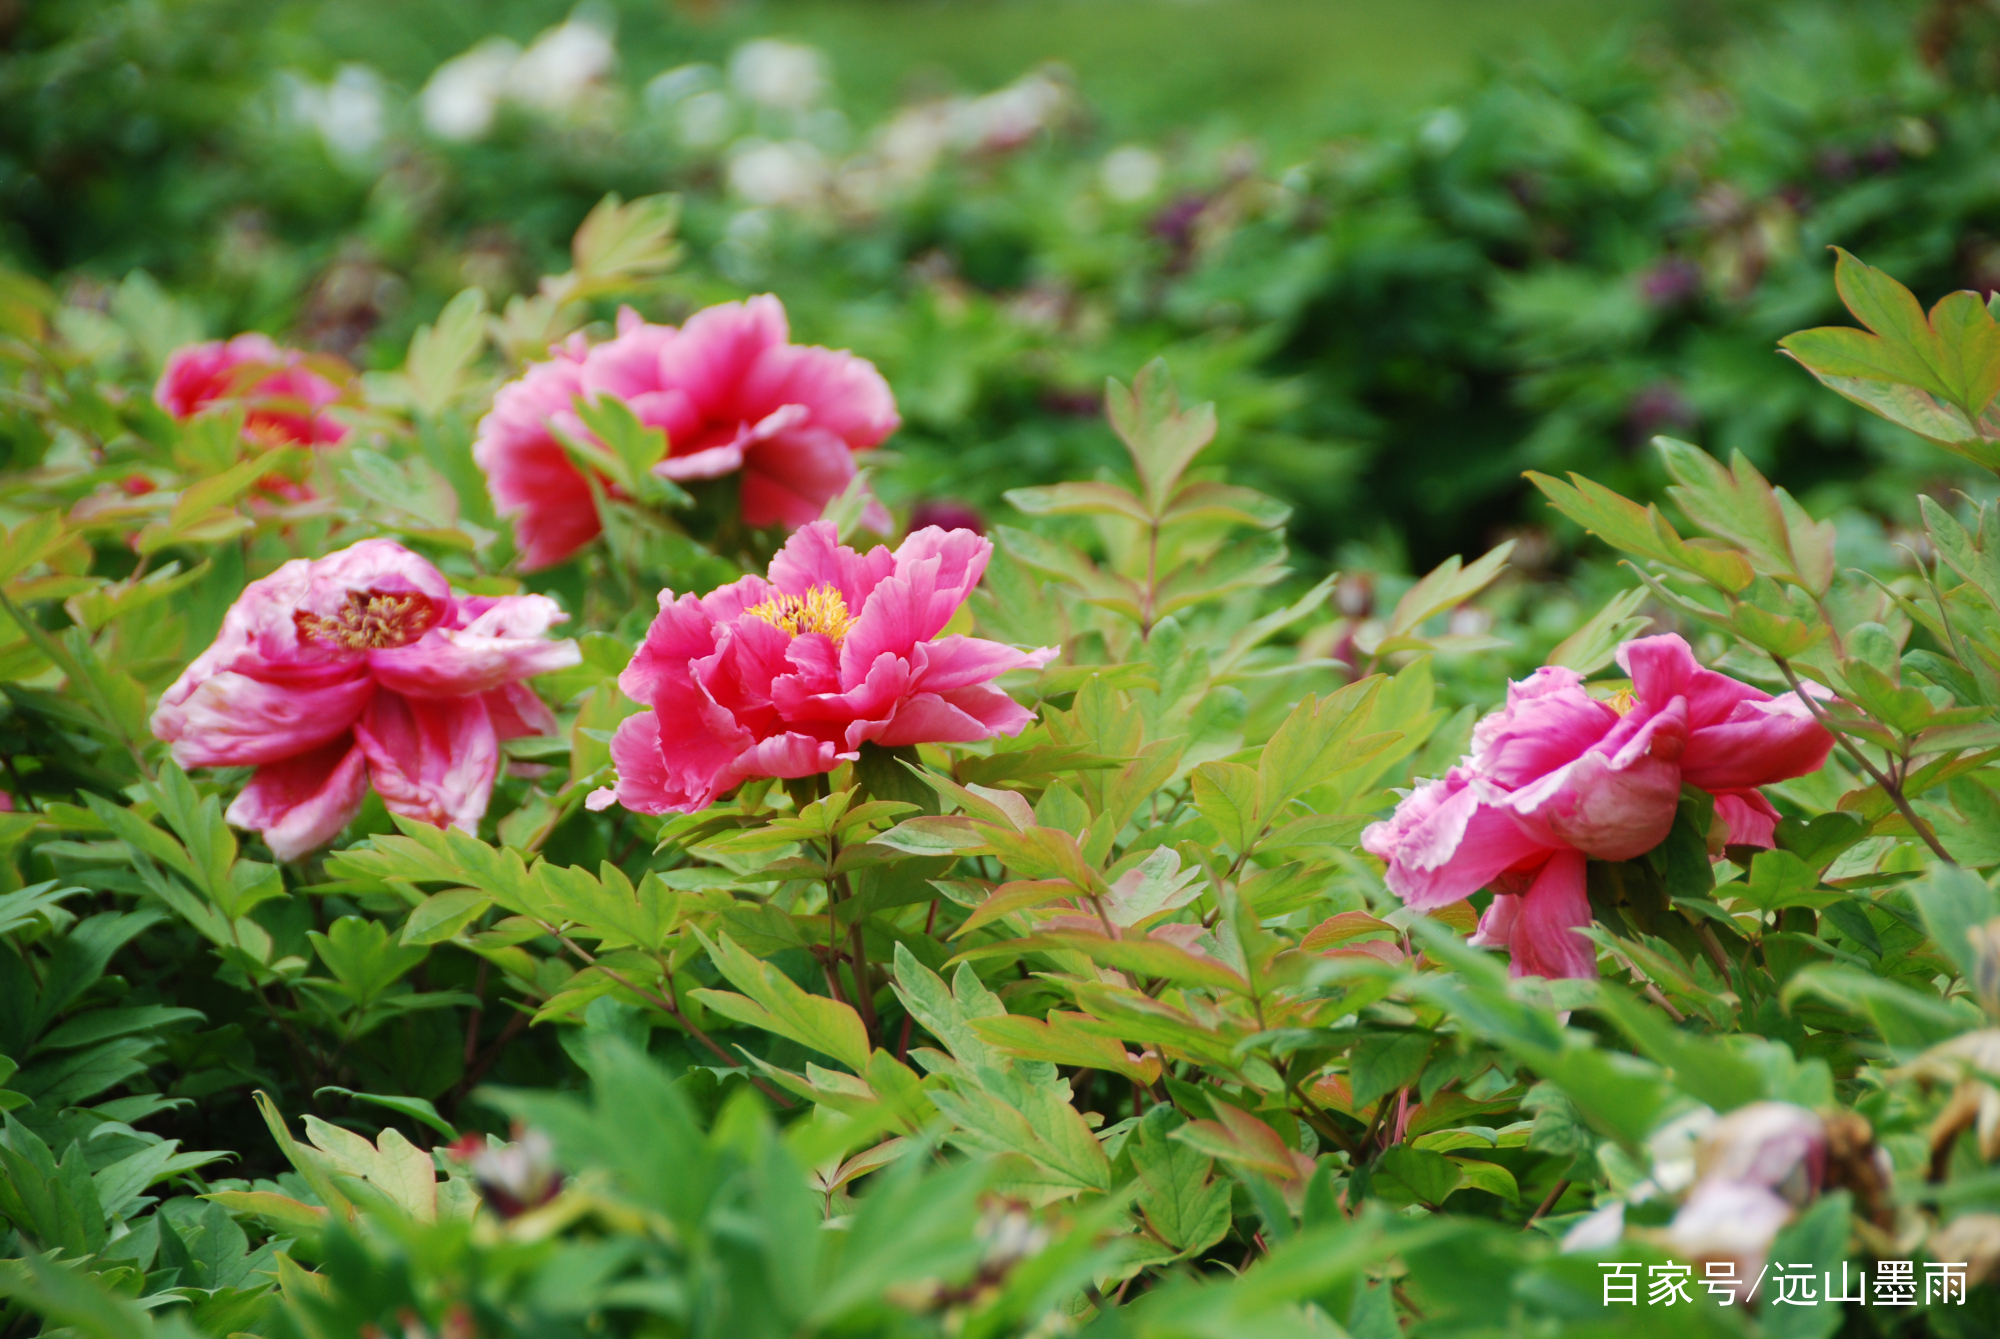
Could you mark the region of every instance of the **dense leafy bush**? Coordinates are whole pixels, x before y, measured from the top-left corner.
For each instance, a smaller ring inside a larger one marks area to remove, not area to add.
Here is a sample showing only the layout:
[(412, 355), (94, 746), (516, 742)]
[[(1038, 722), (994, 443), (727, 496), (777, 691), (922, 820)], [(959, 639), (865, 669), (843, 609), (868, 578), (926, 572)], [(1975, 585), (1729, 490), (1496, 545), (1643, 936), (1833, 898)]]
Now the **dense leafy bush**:
[[(765, 289), (783, 294), (803, 336), (869, 356), (897, 386), (906, 424), (879, 482), (893, 505), (946, 496), (995, 509), (1005, 488), (1118, 464), (1094, 412), (1100, 382), (1165, 352), (1189, 388), (1222, 406), (1219, 453), (1244, 480), (1302, 505), (1293, 538), (1324, 559), (1354, 540), (1435, 562), (1474, 535), (1543, 520), (1518, 482), (1522, 468), (1582, 468), (1648, 496), (1667, 482), (1642, 446), (1658, 430), (1749, 453), (1772, 476), (1826, 504), (1890, 512), (1932, 466), (1866, 418), (1807, 395), (1770, 348), (1780, 334), (1833, 316), (1821, 261), (1829, 242), (1875, 257), (1925, 290), (1992, 287), (2000, 273), (2000, 207), (1983, 161), (1998, 122), (1990, 24), (1979, 5), (1805, 4), (1704, 21), (1717, 39), (1688, 52), (1653, 39), (1573, 62), (1498, 66), (1445, 107), (1333, 136), (1300, 160), (1267, 159), (1253, 142), (1197, 131), (1158, 145), (1105, 143), (1060, 72), (1035, 72), (984, 97), (917, 102), (881, 125), (855, 125), (832, 94), (838, 72), (784, 45), (730, 53), (710, 30), (636, 7), (621, 11), (616, 48), (582, 20), (528, 45), (545, 58), (514, 71), (459, 8), (416, 6), (382, 73), (335, 63), (320, 25), (257, 23), (226, 3), (172, 7), (61, 0), (18, 19), (0, 102), (0, 182), (17, 266), (92, 279), (78, 295), (98, 309), (135, 265), (184, 298), (211, 333), (263, 327), (374, 365), (393, 365), (412, 331), (469, 281), (498, 307), (556, 261), (574, 225), (602, 193), (682, 192), (688, 260), (650, 307), (669, 315)], [(509, 28), (528, 43), (534, 21), (508, 11)]]
[[(1971, 170), (1994, 101), (1977, 6), (1944, 6), (1906, 46), (1905, 15), (1794, 10), (1786, 29), (1692, 62), (1651, 50), (1558, 76), (1498, 73), (1458, 105), (1277, 175), (1225, 150), (1091, 147), (1059, 77), (911, 111), (856, 150), (812, 98), (813, 53), (772, 45), (632, 91), (605, 79), (606, 40), (582, 19), (522, 50), (479, 48), (408, 102), (358, 73), (228, 91), (235, 55), (198, 34), (276, 41), (228, 7), (158, 11), (66, 3), (18, 19), (2, 118), (23, 268), (0, 273), (0, 628), (0, 1291), (10, 1332), (101, 1335), (1472, 1335), (1979, 1336), (1999, 1329), (2000, 575), (1993, 503), (1939, 484), (2000, 466), (2000, 324), (1980, 291), (1917, 302), (1977, 271), (1987, 177)], [(1333, 540), (1388, 516), (1449, 557), (1416, 581), (1374, 569), (1316, 578)], [(1594, 557), (1560, 581), (1533, 531), (1472, 557), (1519, 471)], [(117, 116), (64, 119), (65, 81), (130, 67)], [(116, 209), (218, 223), (110, 251)], [(1651, 428), (1692, 428), (1660, 378), (1697, 406), (1721, 457)], [(168, 150), (112, 142), (177, 107)], [(1789, 247), (1859, 237), (1884, 268)], [(1813, 325), (1831, 288), (1864, 329)], [(291, 336), (198, 340), (261, 319)], [(1412, 445), (1453, 442), (1450, 480)]]

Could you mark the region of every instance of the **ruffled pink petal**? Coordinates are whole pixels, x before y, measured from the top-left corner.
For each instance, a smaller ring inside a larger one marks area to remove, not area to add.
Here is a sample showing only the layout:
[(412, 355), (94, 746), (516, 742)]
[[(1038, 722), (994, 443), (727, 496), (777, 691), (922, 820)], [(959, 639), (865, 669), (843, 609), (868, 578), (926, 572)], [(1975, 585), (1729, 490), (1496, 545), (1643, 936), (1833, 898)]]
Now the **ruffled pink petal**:
[(371, 782), (391, 812), (429, 823), (475, 831), (486, 809), (498, 767), (498, 740), (484, 704), (478, 697), (421, 700), (386, 691), (378, 693), (355, 728), (355, 736), (367, 756)]
[[(698, 781), (692, 792), (685, 783), (693, 777), (686, 769), (678, 776), (668, 770), (660, 742), (658, 714), (646, 710), (623, 720), (612, 737), (610, 752), (616, 775), (615, 797), (619, 804), (636, 813), (696, 812), (712, 800), (712, 774)], [(600, 807), (594, 794), (591, 806)]]
[(552, 711), (532, 689), (521, 683), (509, 683), (481, 695), (497, 738), (502, 741), (517, 738), (554, 735), (559, 725)]
[(1607, 704), (1590, 698), (1581, 687), (1581, 677), (1571, 670), (1546, 666), (1524, 681), (1509, 686), (1509, 705), (1478, 723), (1472, 742), (1475, 770), (1509, 789), (1525, 785), (1571, 762), (1618, 726), (1620, 716)]
[(781, 592), (803, 596), (817, 586), (829, 585), (839, 590), (851, 613), (862, 611), (876, 586), (896, 570), (896, 555), (880, 544), (862, 554), (839, 543), (837, 529), (831, 521), (815, 520), (796, 530), (770, 564), (770, 584)]
[[(843, 692), (812, 693), (798, 676), (783, 676), (772, 682), (772, 700), (785, 721), (794, 725), (815, 722), (845, 722), (885, 724), (912, 687), (910, 663), (886, 651), (871, 665), (860, 683)], [(848, 747), (856, 747), (872, 734), (854, 735), (849, 731)]]
[(551, 640), (544, 635), (549, 626), (567, 617), (548, 596), (528, 595), (497, 599), (464, 629), (436, 628), (410, 646), (369, 652), (369, 662), (378, 682), (393, 691), (419, 697), (450, 697), (488, 692), (502, 684), (577, 665), (582, 658), (575, 640)]
[(740, 499), (744, 521), (751, 526), (783, 525), (797, 527), (818, 519), (828, 503), (845, 489), (857, 471), (852, 452), (839, 437), (816, 424), (787, 430), (769, 439), (753, 443), (745, 450)]
[(885, 379), (872, 364), (854, 354), (817, 347), (789, 345), (769, 350), (751, 370), (740, 392), (744, 404), (751, 406), (801, 405), (808, 411), (815, 426), (835, 434), (850, 450), (865, 450), (879, 444), (901, 425), (893, 396)]
[(1657, 846), (1670, 831), (1682, 781), (1677, 763), (1686, 732), (1685, 704), (1678, 699), (1645, 722), (1614, 755), (1595, 749), (1510, 795), (1504, 804), (1528, 834), (1547, 846), (1573, 848), (1605, 860), (1631, 859)]
[(1387, 860), (1386, 884), (1409, 905), (1424, 911), (1453, 903), (1487, 886), (1499, 875), (1551, 849), (1524, 830), (1505, 807), (1506, 791), (1456, 770), (1451, 777), (1416, 790), (1388, 821), (1372, 825), (1363, 833), (1363, 848)]
[(1632, 677), (1634, 694), (1642, 705), (1657, 707), (1678, 696), (1687, 699), (1690, 731), (1697, 731), (1728, 718), (1739, 702), (1764, 700), (1769, 696), (1752, 686), (1700, 666), (1687, 642), (1674, 633), (1628, 641), (1616, 651), (1617, 662)]
[(516, 541), (524, 570), (543, 568), (565, 560), (595, 539), (602, 528), (588, 482), (549, 430), (551, 420), (572, 418), (571, 405), (582, 389), (584, 351), (580, 344), (558, 352), (551, 361), (534, 365), (496, 395), (493, 408), (481, 421), (472, 454), (485, 474), (498, 513), (515, 521)]
[(1586, 890), (1586, 859), (1579, 851), (1559, 851), (1550, 858), (1521, 902), (1515, 916), (1510, 943), (1513, 975), (1558, 978), (1594, 978), (1597, 974), (1595, 945), (1574, 930), (1590, 925), (1592, 917)]
[(1680, 763), (1687, 783), (1716, 792), (1747, 789), (1816, 772), (1824, 765), (1833, 744), (1832, 736), (1814, 719), (1809, 708), (1792, 692), (1776, 698), (1738, 701), (1726, 718), (1690, 734), (1687, 750)]
[(155, 736), (172, 744), (173, 757), (182, 767), (268, 765), (314, 750), (348, 732), (376, 692), (374, 682), (356, 669), (348, 678), (317, 688), (268, 683), (233, 671), (212, 675), (175, 701), (164, 699), (151, 721)]
[(1509, 894), (1496, 894), (1487, 909), (1481, 916), (1474, 933), (1466, 942), (1474, 947), (1509, 948), (1519, 914), (1522, 897)]
[(741, 303), (718, 304), (691, 316), (676, 338), (662, 346), (658, 361), (659, 384), (686, 389), (704, 418), (740, 421), (761, 419), (779, 404), (745, 401), (742, 386), (760, 357), (768, 350), (786, 345), (789, 327), (782, 304), (774, 296), (763, 295)]
[(852, 758), (854, 753), (841, 753), (833, 743), (797, 733), (786, 733), (761, 740), (739, 757), (731, 770), (734, 779), (756, 777), (795, 778), (832, 771), (843, 758)]
[[(895, 747), (926, 742), (969, 742), (989, 738), (996, 732), (988, 723), (937, 694), (919, 693), (898, 704), (891, 719), (883, 722), (857, 721), (847, 731), (849, 748), (858, 748), (862, 742), (871, 740), (884, 747)], [(1022, 723), (1031, 715), (1017, 707)]]
[(716, 622), (699, 598), (689, 594), (674, 598), (672, 592), (664, 590), (658, 594), (659, 612), (634, 656), (619, 676), (619, 687), (632, 701), (654, 705), (663, 679), (672, 678), (681, 683), (689, 682), (689, 661), (711, 655), (716, 650)]
[(970, 532), (928, 529), (909, 536), (895, 553), (895, 574), (881, 581), (870, 595), (842, 646), (842, 681), (853, 683), (881, 655), (889, 652), (908, 659), (916, 643), (935, 637), (952, 618), (983, 574), (992, 550), (990, 542)]
[(289, 863), (330, 841), (352, 820), (364, 801), (368, 778), (363, 751), (351, 736), (343, 735), (312, 750), (261, 767), (227, 810), (226, 820), (235, 826), (260, 832), (276, 859)]
[(915, 686), (925, 691), (940, 693), (975, 684), (984, 684), (1003, 673), (1020, 668), (1041, 668), (1059, 653), (1058, 647), (1025, 651), (987, 640), (961, 635), (954, 635), (916, 646), (912, 662), (915, 667)]
[(654, 467), (654, 472), (665, 478), (677, 481), (703, 480), (716, 478), (740, 470), (744, 463), (744, 449), (736, 442), (697, 451), (689, 455), (669, 457)]

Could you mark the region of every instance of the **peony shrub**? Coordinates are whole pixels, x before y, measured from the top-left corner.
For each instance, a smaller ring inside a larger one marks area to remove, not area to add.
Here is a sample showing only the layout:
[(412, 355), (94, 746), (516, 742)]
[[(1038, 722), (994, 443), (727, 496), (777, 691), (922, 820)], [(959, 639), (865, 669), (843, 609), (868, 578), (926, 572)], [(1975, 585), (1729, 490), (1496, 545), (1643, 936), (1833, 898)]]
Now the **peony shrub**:
[[(170, 359), (159, 415), (135, 386), (53, 394), (101, 373), (58, 332), (88, 323), (28, 304), (0, 311), (29, 335), (0, 346), (12, 399), (62, 451), (10, 477), (0, 847), (3, 1291), (23, 1332), (333, 1335), (1585, 1335), (1662, 1326), (1736, 1339), (1987, 1334), (1997, 1325), (2000, 893), (1995, 893), (2000, 619), (1989, 503), (1924, 497), (1907, 568), (1866, 518), (1823, 521), (1748, 464), (1660, 438), (1673, 509), (1646, 508), (1584, 477), (1529, 476), (1556, 512), (1629, 560), (1627, 585), (1592, 611), (1502, 547), (1411, 579), (1295, 570), (1289, 505), (1229, 480), (1213, 406), (1185, 404), (1159, 363), (1103, 397), (1122, 461), (1089, 479), (1007, 489), (1008, 513), (890, 512), (855, 463), (897, 427), (889, 384), (859, 356), (791, 344), (775, 297), (705, 309), (672, 327), (634, 315), (674, 256), (667, 205), (609, 200), (589, 219), (565, 273), (494, 322), (471, 290), (415, 337), (405, 363), (338, 386), (340, 436), (256, 414), (336, 402), (276, 346), (203, 346)], [(1841, 255), (1835, 279), (1868, 329), (1805, 330), (1785, 343), (1806, 374), (1970, 464), (1995, 465), (2000, 324), (1967, 293), (1925, 310), (1887, 275)], [(312, 446), (312, 493), (279, 510), (258, 492), (274, 447)]]

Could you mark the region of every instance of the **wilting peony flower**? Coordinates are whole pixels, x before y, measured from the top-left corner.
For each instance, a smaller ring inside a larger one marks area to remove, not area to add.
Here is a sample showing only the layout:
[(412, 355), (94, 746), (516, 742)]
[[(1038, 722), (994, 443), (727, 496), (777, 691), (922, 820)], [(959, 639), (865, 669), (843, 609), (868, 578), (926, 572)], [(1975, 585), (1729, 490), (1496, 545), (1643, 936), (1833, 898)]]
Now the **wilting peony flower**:
[(333, 838), (358, 811), (370, 782), (394, 814), (473, 830), (485, 811), (498, 766), (500, 740), (552, 731), (554, 717), (522, 680), (580, 662), (575, 642), (549, 640), (548, 630), (567, 616), (546, 596), (459, 597), (432, 564), (391, 541), (374, 538), (318, 560), (296, 559), (249, 585), (227, 613), (220, 635), (164, 694), (151, 725), (182, 766), (255, 766), (257, 772), (226, 813), (231, 824), (260, 831), (279, 860), (294, 859)]
[(660, 613), (619, 682), (626, 695), (650, 708), (623, 721), (612, 742), (618, 785), (590, 797), (594, 809), (616, 802), (644, 813), (697, 811), (748, 777), (800, 777), (829, 771), (869, 741), (889, 748), (925, 742), (965, 742), (1018, 733), (1032, 716), (990, 681), (1009, 669), (1041, 666), (1057, 653), (1053, 648), (1024, 651), (969, 636), (938, 636), (980, 580), (992, 552), (991, 542), (969, 532), (928, 529), (910, 535), (893, 554), (881, 545), (863, 554), (838, 544), (835, 526), (822, 520), (800, 528), (770, 564), (768, 579), (749, 575), (704, 597), (660, 592)]
[(1509, 687), (1507, 705), (1475, 726), (1471, 753), (1445, 776), (1410, 793), (1390, 818), (1364, 831), (1363, 848), (1388, 861), (1387, 882), (1411, 907), (1433, 910), (1489, 886), (1497, 893), (1472, 943), (1510, 948), (1515, 975), (1594, 976), (1595, 950), (1573, 931), (1591, 920), (1585, 888), (1586, 857), (1614, 861), (1636, 858), (1660, 844), (1671, 828), (1682, 782), (1714, 791), (1731, 842), (1770, 845), (1777, 814), (1754, 787), (1818, 770), (1832, 741), (1794, 694), (1777, 698), (1698, 665), (1684, 639), (1669, 634), (1625, 643), (1617, 657), (1634, 681), (1631, 693), (1617, 704), (1590, 697), (1575, 671), (1550, 666)]
[(1776, 1233), (1820, 1191), (1826, 1179), (1828, 1142), (1824, 1121), (1812, 1111), (1788, 1103), (1767, 1101), (1744, 1106), (1715, 1123), (1700, 1140), (1696, 1153), (1697, 1180), (1667, 1231), (1668, 1246), (1677, 1254), (1700, 1261), (1731, 1259), (1739, 1263), (1739, 1277), (1757, 1278)]
[[(592, 348), (577, 337), (501, 391), (481, 425), (474, 451), (500, 512), (512, 516), (526, 570), (562, 562), (592, 540), (602, 528), (588, 483), (550, 428), (575, 436), (588, 436), (572, 407), (579, 396), (620, 398), (642, 422), (667, 432), (670, 453), (656, 472), (681, 482), (741, 473), (740, 500), (744, 521), (753, 526), (799, 526), (815, 519), (856, 473), (852, 453), (879, 445), (900, 423), (888, 385), (871, 364), (849, 353), (789, 344), (786, 316), (778, 299), (769, 295), (705, 309), (679, 328), (647, 324), (629, 311), (620, 313), (618, 337)], [(890, 520), (877, 504), (866, 523), (885, 532)]]
[(280, 347), (262, 333), (245, 333), (227, 341), (216, 341), (183, 347), (170, 355), (155, 390), (155, 401), (177, 419), (188, 419), (216, 405), (240, 404), (245, 408), (244, 437), (260, 444), (317, 446), (342, 442), (348, 430), (324, 411), (343, 395), (339, 385), (304, 365), (304, 354)]

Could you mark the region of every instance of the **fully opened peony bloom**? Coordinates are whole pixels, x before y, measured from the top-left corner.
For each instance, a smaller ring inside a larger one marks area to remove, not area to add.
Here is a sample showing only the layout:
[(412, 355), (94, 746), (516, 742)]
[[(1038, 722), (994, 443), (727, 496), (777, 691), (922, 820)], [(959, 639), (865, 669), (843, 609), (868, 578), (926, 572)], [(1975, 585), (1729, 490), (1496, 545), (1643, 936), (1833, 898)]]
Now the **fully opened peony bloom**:
[(1444, 777), (1412, 792), (1390, 818), (1364, 831), (1363, 848), (1388, 861), (1387, 883), (1409, 906), (1432, 910), (1491, 886), (1496, 895), (1472, 943), (1510, 948), (1514, 974), (1562, 977), (1595, 976), (1595, 952), (1587, 939), (1572, 932), (1591, 921), (1585, 885), (1586, 859), (1630, 860), (1656, 847), (1670, 831), (1683, 782), (1715, 792), (1718, 818), (1732, 843), (1769, 846), (1778, 815), (1755, 787), (1818, 770), (1833, 742), (1794, 694), (1777, 698), (1698, 665), (1684, 639), (1669, 634), (1625, 643), (1617, 658), (1633, 679), (1632, 692), (1616, 704), (1590, 697), (1575, 671), (1550, 666), (1509, 687), (1507, 704), (1475, 726), (1471, 752)]
[(966, 531), (921, 530), (892, 553), (881, 545), (864, 554), (839, 545), (834, 525), (818, 520), (799, 529), (770, 564), (768, 579), (749, 575), (704, 597), (661, 592), (659, 614), (619, 683), (626, 695), (650, 708), (623, 721), (611, 744), (618, 786), (592, 795), (593, 808), (613, 802), (644, 813), (699, 811), (746, 777), (799, 777), (829, 771), (868, 742), (890, 747), (927, 742), (967, 742), (1020, 731), (1031, 714), (990, 681), (1007, 670), (1044, 665), (1056, 652), (1051, 647), (1028, 652), (964, 635), (939, 635), (980, 580), (992, 552), (990, 541)]
[(296, 559), (248, 586), (226, 615), (221, 633), (165, 693), (151, 725), (182, 766), (255, 766), (256, 774), (227, 811), (231, 824), (260, 831), (279, 859), (292, 860), (333, 838), (358, 811), (370, 782), (391, 812), (443, 826), (477, 827), (497, 773), (500, 740), (552, 731), (553, 715), (521, 680), (579, 663), (576, 643), (546, 635), (565, 615), (547, 596), (459, 597), (431, 563), (388, 540), (375, 538), (317, 560)]
[(184, 347), (171, 354), (155, 390), (155, 401), (176, 418), (185, 420), (219, 404), (240, 404), (245, 408), (244, 437), (261, 444), (318, 446), (339, 443), (348, 430), (324, 411), (343, 395), (339, 385), (304, 364), (301, 352), (282, 348), (260, 333), (246, 333), (227, 341), (216, 341)]
[[(704, 309), (679, 328), (647, 324), (628, 310), (620, 314), (618, 337), (591, 348), (578, 335), (501, 391), (480, 426), (474, 452), (500, 513), (513, 517), (524, 569), (540, 568), (563, 561), (594, 539), (601, 529), (590, 486), (552, 430), (587, 438), (573, 407), (578, 397), (621, 399), (643, 423), (666, 432), (670, 455), (655, 468), (665, 478), (683, 482), (741, 473), (740, 506), (748, 525), (797, 527), (816, 519), (856, 474), (853, 453), (879, 445), (900, 423), (891, 391), (873, 365), (849, 353), (789, 344), (786, 316), (779, 299), (769, 295)], [(890, 521), (877, 505), (869, 524), (886, 531)]]

